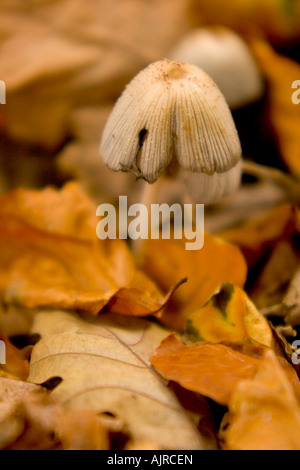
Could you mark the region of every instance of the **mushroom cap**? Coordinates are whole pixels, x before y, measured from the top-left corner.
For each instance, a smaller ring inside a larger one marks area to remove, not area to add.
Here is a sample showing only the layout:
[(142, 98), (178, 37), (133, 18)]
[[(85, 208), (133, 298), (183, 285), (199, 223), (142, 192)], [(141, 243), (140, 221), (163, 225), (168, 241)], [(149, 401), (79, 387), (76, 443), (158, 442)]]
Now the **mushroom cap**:
[(204, 173), (194, 172), (190, 172), (189, 170), (181, 169), (179, 174), (186, 188), (187, 193), (192, 200), (206, 204), (219, 203), (224, 197), (233, 193), (238, 189), (240, 183), (242, 168), (241, 160), (233, 168), (223, 173), (215, 173), (212, 175), (208, 175)]
[(254, 58), (248, 46), (241, 36), (229, 29), (224, 27), (210, 27), (197, 29), (184, 36), (180, 42), (176, 45), (170, 53), (170, 58), (173, 60), (185, 61), (196, 65), (202, 68), (216, 83), (224, 95), (229, 106), (233, 109), (257, 100), (263, 94), (263, 82), (262, 77)]
[(241, 157), (241, 146), (232, 116), (224, 97), (214, 82), (205, 72), (195, 65), (165, 59), (152, 63), (133, 78), (117, 101), (109, 117), (102, 134), (100, 152), (105, 163), (114, 171), (129, 171), (151, 183), (155, 182), (171, 161), (175, 157), (180, 167), (192, 172), (210, 174), (226, 172), (237, 165)]

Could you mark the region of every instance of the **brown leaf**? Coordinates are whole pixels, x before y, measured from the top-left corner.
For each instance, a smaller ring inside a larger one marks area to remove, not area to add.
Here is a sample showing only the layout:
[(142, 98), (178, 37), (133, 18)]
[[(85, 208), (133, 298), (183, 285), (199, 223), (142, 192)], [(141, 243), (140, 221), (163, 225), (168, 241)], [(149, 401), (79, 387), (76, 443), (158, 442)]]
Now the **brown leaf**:
[[(53, 149), (58, 147), (69, 134), (69, 121), (72, 111), (80, 106), (96, 105), (116, 98), (129, 79), (150, 62), (167, 54), (169, 47), (188, 28), (187, 11), (188, 1), (177, 0), (155, 1), (150, 4), (133, 0), (127, 0), (121, 4), (113, 0), (109, 9), (106, 0), (97, 0), (89, 5), (83, 0), (62, 0), (58, 3), (51, 2), (32, 4), (28, 10), (20, 0), (16, 0), (11, 4), (0, 5), (0, 29), (4, 32), (0, 39), (1, 49), (1, 78), (6, 82), (9, 98), (5, 107), (1, 107), (6, 128), (9, 134), (18, 140)], [(155, 28), (156, 34), (151, 34)]]
[(244, 223), (237, 227), (220, 232), (219, 235), (223, 239), (240, 247), (247, 261), (248, 266), (251, 267), (257, 263), (274, 244), (281, 240), (288, 239), (295, 232), (299, 232), (299, 212), (298, 208), (289, 204), (283, 204), (272, 209), (265, 217), (252, 221)]
[(299, 235), (300, 219), (299, 209), (295, 206), (288, 204), (284, 204), (272, 209), (267, 216), (243, 224), (237, 227), (223, 231), (219, 235), (226, 240), (239, 246), (245, 256), (249, 267), (248, 286), (248, 292), (257, 307), (261, 309), (281, 302), (285, 294), (291, 279), (299, 263), (299, 252), (297, 244), (297, 236)]

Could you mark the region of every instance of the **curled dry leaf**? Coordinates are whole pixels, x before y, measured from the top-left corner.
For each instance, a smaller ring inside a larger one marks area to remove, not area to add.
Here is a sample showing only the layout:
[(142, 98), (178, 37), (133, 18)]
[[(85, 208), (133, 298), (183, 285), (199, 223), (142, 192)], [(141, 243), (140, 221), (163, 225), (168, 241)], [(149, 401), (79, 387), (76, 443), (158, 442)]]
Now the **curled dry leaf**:
[(1, 378), (0, 383), (0, 449), (20, 450), (99, 450), (108, 448), (107, 434), (95, 413), (89, 410), (67, 411), (58, 400), (48, 394), (42, 387), (15, 380)]
[(186, 251), (185, 246), (186, 240), (146, 240), (143, 248), (142, 267), (151, 277), (163, 291), (168, 291), (181, 278), (187, 278), (186, 284), (176, 291), (170, 303), (163, 312), (162, 321), (174, 329), (184, 329), (188, 315), (203, 305), (215, 292), (223, 282), (231, 282), (242, 288), (246, 278), (247, 270), (245, 261), (239, 249), (217, 237), (205, 233), (203, 249), (196, 251)]
[(232, 450), (300, 450), (300, 407), (299, 400), (285, 372), (280, 365), (274, 353), (270, 350), (265, 352), (264, 357), (252, 379), (243, 381), (238, 384), (229, 402), (229, 413), (224, 419), (220, 435), (225, 449)]
[(259, 312), (243, 290), (229, 283), (224, 283), (218, 293), (214, 294), (208, 302), (201, 308), (189, 315), (185, 331), (187, 338), (192, 341), (209, 341), (215, 343), (222, 342), (255, 344), (259, 343), (270, 347), (274, 347), (274, 342), (272, 332), (266, 320)]
[[(185, 388), (210, 398), (222, 405), (227, 406), (231, 396), (237, 385), (241, 380), (253, 377), (261, 361), (261, 356), (264, 349), (257, 349), (245, 348), (246, 353), (230, 346), (225, 344), (213, 344), (205, 342), (194, 343), (187, 346), (183, 343), (173, 334), (165, 338), (156, 350), (151, 359), (153, 365), (166, 379), (175, 381)], [(298, 378), (295, 371), (285, 359), (279, 358), (280, 363), (287, 372), (289, 376), (290, 381), (298, 387), (298, 395), (300, 391)]]
[[(0, 257), (0, 289), (5, 305), (17, 305), (30, 308), (41, 307), (52, 307), (83, 310), (96, 314), (112, 299), (120, 294), (117, 304), (118, 311), (136, 315), (145, 315), (160, 308), (164, 301), (162, 295), (151, 280), (136, 268), (132, 257), (124, 240), (98, 240), (96, 236), (96, 207), (76, 184), (69, 183), (61, 190), (47, 189), (40, 191), (16, 190), (1, 198), (0, 217), (0, 238), (1, 242)], [(128, 289), (127, 296), (131, 297), (130, 309), (123, 290)]]
[(275, 245), (270, 251), (270, 255), (261, 270), (258, 274), (253, 286), (250, 291), (251, 297), (259, 309), (267, 308), (268, 306), (272, 306), (282, 302), (286, 294), (287, 289), (300, 261), (299, 251), (297, 247), (297, 238), (295, 238), (296, 243), (291, 239), (279, 241)]
[(165, 330), (154, 324), (141, 319), (104, 314), (99, 317), (87, 320), (70, 313), (58, 312), (37, 314), (32, 331), (40, 333), (43, 339), (34, 347), (31, 358), (29, 381), (35, 383), (43, 383), (51, 376), (60, 376), (63, 380), (52, 392), (68, 409), (89, 408), (104, 416), (108, 414), (125, 423), (123, 431), (136, 441), (156, 442), (160, 449), (202, 449), (203, 445), (200, 434), (172, 392), (150, 366), (149, 360), (153, 350), (167, 334)]

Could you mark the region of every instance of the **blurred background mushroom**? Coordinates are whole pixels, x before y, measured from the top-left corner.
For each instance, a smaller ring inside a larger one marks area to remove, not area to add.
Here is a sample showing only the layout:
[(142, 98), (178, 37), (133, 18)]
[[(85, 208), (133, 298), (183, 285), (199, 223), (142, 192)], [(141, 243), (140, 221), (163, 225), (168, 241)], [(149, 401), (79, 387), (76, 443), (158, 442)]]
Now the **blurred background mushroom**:
[(181, 39), (168, 55), (170, 59), (194, 64), (203, 69), (215, 82), (224, 96), (230, 108), (234, 110), (257, 100), (263, 95), (263, 82), (262, 75), (254, 58), (248, 46), (241, 36), (228, 28), (220, 27), (206, 27), (196, 29), (190, 32)]

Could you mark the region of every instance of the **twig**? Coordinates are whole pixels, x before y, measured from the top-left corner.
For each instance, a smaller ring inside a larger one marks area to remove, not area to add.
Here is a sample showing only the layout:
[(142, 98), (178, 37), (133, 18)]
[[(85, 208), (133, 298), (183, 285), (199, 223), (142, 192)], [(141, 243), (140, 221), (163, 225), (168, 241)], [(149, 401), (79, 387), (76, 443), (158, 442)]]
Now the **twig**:
[(254, 176), (260, 179), (270, 180), (285, 191), (290, 199), (293, 203), (300, 204), (300, 183), (295, 180), (290, 176), (278, 169), (258, 164), (254, 162), (243, 161), (243, 172), (250, 175)]

